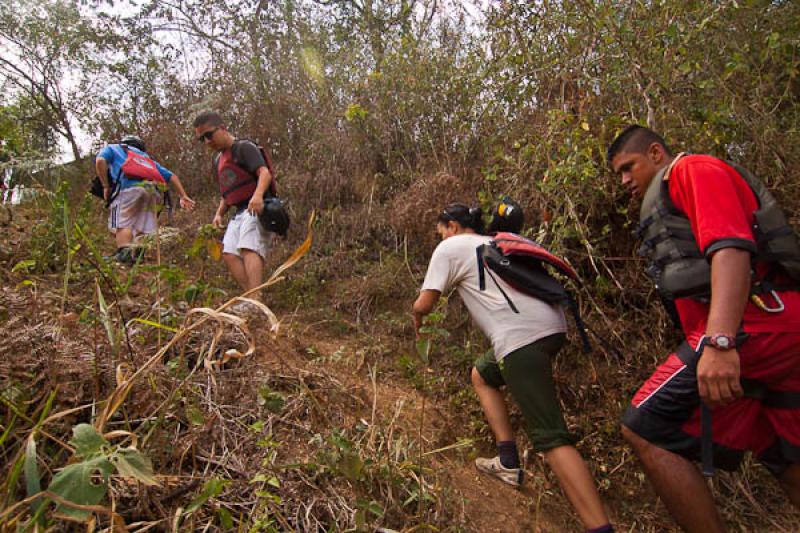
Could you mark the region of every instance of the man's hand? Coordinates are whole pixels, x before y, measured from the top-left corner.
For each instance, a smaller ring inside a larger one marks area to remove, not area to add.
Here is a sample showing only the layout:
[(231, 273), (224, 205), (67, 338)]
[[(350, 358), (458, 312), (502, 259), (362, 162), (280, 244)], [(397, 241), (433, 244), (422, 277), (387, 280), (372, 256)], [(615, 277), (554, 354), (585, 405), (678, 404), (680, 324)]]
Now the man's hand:
[(740, 360), (738, 352), (734, 349), (724, 351), (718, 350), (710, 346), (705, 346), (697, 366), (697, 380), (700, 397), (709, 407), (720, 407), (728, 404), (743, 395), (740, 379)]
[(415, 332), (417, 338), (421, 338), (420, 329), (423, 324), (423, 318), (427, 315), (432, 312), (441, 294), (441, 292), (437, 290), (431, 290), (427, 289), (421, 291), (412, 307), (412, 313)]
[(222, 228), (223, 226), (223, 218), (221, 214), (217, 213), (216, 213), (213, 219), (212, 224), (214, 227), (218, 228)]
[(420, 328), (422, 327), (423, 323), (423, 315), (419, 314), (416, 312), (412, 312), (413, 321), (416, 338), (419, 339), (421, 338)]
[(109, 186), (103, 186), (103, 198), (106, 203), (109, 201), (111, 190)]
[(259, 215), (263, 211), (264, 205), (263, 196), (259, 195), (256, 192), (249, 201), (247, 211), (252, 215)]
[(194, 209), (196, 202), (187, 196), (182, 196), (179, 201), (180, 206), (184, 209), (190, 211)]

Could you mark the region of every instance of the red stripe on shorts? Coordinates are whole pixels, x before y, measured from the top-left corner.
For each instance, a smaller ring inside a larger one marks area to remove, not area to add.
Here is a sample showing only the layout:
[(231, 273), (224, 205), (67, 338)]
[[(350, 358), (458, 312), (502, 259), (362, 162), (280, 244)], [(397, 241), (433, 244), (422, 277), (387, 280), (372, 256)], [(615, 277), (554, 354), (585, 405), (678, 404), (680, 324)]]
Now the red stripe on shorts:
[(646, 382), (640, 388), (632, 399), (632, 404), (635, 408), (639, 408), (653, 396), (672, 379), (687, 367), (674, 353), (669, 356), (665, 362), (661, 364)]

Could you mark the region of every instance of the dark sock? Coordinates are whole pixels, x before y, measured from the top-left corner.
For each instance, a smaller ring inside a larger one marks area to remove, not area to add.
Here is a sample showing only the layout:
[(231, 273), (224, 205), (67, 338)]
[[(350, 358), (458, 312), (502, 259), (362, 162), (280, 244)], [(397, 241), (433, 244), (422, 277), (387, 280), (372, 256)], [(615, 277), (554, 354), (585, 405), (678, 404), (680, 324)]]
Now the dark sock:
[(596, 528), (595, 528), (587, 530), (587, 533), (614, 533), (614, 529), (612, 525), (610, 523)]
[(497, 443), (497, 449), (501, 464), (506, 468), (519, 468), (520, 464), (517, 447), (515, 441), (501, 441)]

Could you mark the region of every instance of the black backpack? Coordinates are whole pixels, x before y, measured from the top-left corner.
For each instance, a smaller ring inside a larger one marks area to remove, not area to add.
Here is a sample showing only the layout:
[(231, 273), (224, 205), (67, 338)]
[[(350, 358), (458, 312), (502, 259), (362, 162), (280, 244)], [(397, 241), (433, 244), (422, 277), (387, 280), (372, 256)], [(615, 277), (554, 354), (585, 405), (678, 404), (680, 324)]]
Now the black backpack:
[(494, 277), (493, 272), (507, 283), (519, 291), (552, 305), (560, 305), (569, 309), (575, 321), (585, 351), (589, 352), (591, 348), (584, 323), (580, 316), (577, 302), (565, 286), (546, 270), (545, 265), (555, 268), (560, 273), (580, 284), (579, 277), (570, 265), (535, 242), (515, 234), (502, 232), (495, 235), (490, 243), (481, 245), (476, 248), (480, 290), (485, 290), (485, 274), (488, 273), (514, 312), (520, 313), (511, 299)]

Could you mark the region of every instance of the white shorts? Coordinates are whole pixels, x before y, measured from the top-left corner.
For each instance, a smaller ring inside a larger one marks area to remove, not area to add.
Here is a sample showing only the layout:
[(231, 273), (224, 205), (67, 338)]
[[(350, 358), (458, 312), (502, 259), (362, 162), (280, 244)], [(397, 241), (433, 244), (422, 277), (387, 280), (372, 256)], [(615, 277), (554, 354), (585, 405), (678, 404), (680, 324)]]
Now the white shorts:
[(223, 239), (223, 252), (241, 257), (240, 250), (245, 249), (253, 251), (257, 253), (265, 260), (271, 237), (270, 233), (264, 229), (257, 216), (252, 215), (245, 209), (235, 215), (228, 223), (226, 231)]
[(154, 233), (156, 228), (156, 210), (160, 204), (161, 194), (153, 187), (145, 185), (132, 187), (120, 191), (110, 206), (108, 221), (108, 228), (115, 233), (117, 229), (132, 228), (134, 236)]

